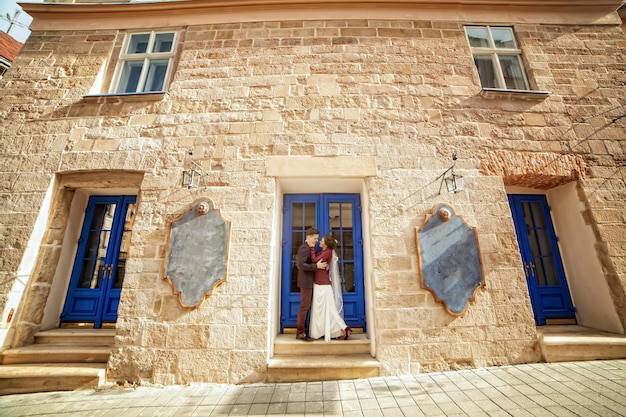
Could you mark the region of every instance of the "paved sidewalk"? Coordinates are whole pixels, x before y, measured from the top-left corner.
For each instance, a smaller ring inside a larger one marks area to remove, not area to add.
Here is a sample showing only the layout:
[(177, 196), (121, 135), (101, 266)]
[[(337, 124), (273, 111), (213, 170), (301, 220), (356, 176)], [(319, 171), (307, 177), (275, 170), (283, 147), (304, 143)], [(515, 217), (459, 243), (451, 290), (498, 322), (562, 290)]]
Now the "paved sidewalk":
[(120, 416), (128, 417), (139, 416), (345, 416), (349, 417), (488, 416), (626, 416), (626, 360), (545, 364), (532, 364), (424, 374), (399, 377), (380, 377), (361, 380), (241, 385), (197, 384), (186, 386), (113, 388), (98, 390), (0, 396), (0, 417), (34, 416), (75, 417)]

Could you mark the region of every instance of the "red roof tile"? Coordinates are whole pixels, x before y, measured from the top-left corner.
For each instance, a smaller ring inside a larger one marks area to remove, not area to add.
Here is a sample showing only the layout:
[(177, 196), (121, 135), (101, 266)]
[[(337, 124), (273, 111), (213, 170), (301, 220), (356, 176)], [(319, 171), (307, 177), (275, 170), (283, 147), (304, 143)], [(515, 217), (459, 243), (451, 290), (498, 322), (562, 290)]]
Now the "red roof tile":
[(0, 32), (0, 55), (9, 61), (13, 62), (18, 53), (21, 49), (23, 45), (19, 42), (4, 32)]

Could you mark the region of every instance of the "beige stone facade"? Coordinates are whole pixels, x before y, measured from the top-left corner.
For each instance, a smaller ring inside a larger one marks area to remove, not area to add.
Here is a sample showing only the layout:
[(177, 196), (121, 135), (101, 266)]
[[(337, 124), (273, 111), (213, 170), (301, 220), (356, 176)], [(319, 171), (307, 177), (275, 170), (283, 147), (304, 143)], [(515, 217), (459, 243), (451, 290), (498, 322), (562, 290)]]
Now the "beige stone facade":
[[(58, 327), (86, 204), (90, 195), (134, 194), (138, 203), (116, 325), (116, 348), (109, 361), (109, 379), (164, 384), (199, 382), (243, 383), (264, 380), (280, 325), (283, 196), (296, 193), (357, 193), (361, 198), (363, 241), (363, 294), (371, 352), (387, 375), (540, 361), (534, 317), (507, 194), (545, 195), (549, 203), (578, 324), (622, 334), (626, 325), (626, 38), (616, 11), (620, 1), (560, 3), (539, 13), (532, 7), (513, 11), (503, 2), (495, 2), (488, 12), (469, 1), (446, 7), (435, 1), (344, 8), (323, 3), (312, 9), (293, 6), (246, 8), (236, 2), (214, 11), (206, 1), (176, 3), (109, 5), (44, 4), (24, 6), (34, 16), (33, 33), (0, 84), (1, 225), (0, 303), (3, 347), (28, 345), (39, 329)], [(420, 283), (415, 232), (436, 204), (446, 202), (478, 233), (485, 283), (462, 316), (451, 316)], [(184, 308), (162, 275), (170, 223), (200, 198), (209, 198), (231, 224), (227, 279), (196, 309)], [(133, 95), (107, 94), (126, 34), (143, 30), (172, 30), (178, 34), (173, 71), (165, 94)], [(465, 24), (506, 25), (514, 28), (531, 92), (483, 91), (464, 29)], [(451, 165), (453, 152), (459, 155), (454, 170), (464, 176), (465, 188), (461, 193), (439, 192), (441, 174)], [(190, 168), (191, 158), (207, 173), (198, 189), (181, 186), (182, 171)]]

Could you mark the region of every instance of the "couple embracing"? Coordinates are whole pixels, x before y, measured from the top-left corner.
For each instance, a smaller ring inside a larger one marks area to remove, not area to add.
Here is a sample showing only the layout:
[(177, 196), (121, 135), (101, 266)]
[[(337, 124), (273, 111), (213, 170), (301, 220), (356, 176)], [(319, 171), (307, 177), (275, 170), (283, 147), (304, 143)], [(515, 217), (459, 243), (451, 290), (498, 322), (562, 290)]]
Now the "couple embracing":
[[(332, 338), (340, 337), (347, 340), (352, 330), (345, 322), (343, 318), (343, 308), (341, 276), (338, 271), (338, 258), (334, 251), (338, 242), (330, 235), (324, 236), (320, 242), (321, 252), (316, 253), (315, 247), (319, 237), (319, 231), (311, 228), (306, 231), (305, 241), (298, 249), (296, 263), (298, 270), (297, 284), (300, 289), (301, 302), (296, 325), (296, 339), (310, 341), (323, 337), (328, 342)], [(305, 323), (310, 309), (311, 311), (309, 335), (306, 334)]]

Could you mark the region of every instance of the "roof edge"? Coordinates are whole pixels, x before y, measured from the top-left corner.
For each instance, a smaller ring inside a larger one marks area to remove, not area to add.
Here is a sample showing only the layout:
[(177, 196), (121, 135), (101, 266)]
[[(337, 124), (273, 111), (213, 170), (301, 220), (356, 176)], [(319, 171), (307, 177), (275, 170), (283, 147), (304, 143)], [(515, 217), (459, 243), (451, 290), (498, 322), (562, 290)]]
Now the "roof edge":
[(615, 12), (624, 4), (623, 0), (501, 0), (285, 0), (170, 0), (170, 1), (110, 3), (20, 3), (25, 12), (33, 17), (32, 30), (85, 29), (101, 28), (112, 29), (155, 27), (210, 23), (227, 23), (272, 20), (390, 19), (399, 20), (450, 20), (450, 13), (456, 14), (454, 20), (469, 21), (486, 21), (480, 15), (498, 16), (487, 20), (499, 19), (511, 23), (546, 23), (579, 24), (620, 24), (620, 19)]

